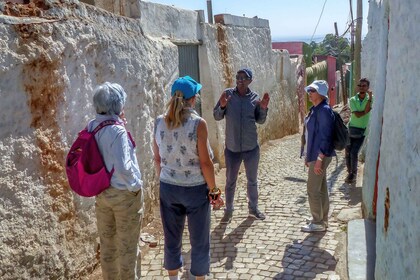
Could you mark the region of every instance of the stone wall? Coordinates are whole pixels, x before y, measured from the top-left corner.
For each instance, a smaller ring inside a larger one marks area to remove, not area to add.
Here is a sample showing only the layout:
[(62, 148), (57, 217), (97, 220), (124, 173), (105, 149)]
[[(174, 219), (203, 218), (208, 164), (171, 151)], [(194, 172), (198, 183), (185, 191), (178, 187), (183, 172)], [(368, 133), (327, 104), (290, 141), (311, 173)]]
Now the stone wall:
[[(209, 134), (210, 142), (220, 163), (224, 166), (224, 159), (223, 155), (225, 132), (225, 124), (224, 120), (217, 122), (212, 118), (212, 110), (224, 89), (235, 86), (236, 70), (247, 66), (253, 70), (254, 76), (250, 88), (262, 96), (266, 91), (271, 95), (268, 118), (264, 125), (258, 125), (260, 144), (269, 139), (275, 139), (297, 132), (299, 127), (298, 112), (298, 101), (296, 93), (297, 81), (296, 70), (298, 66), (290, 57), (286, 51), (272, 50), (270, 31), (268, 27), (268, 21), (254, 18), (250, 19), (228, 15), (216, 15), (216, 22), (222, 22), (208, 28), (204, 36), (212, 36), (208, 40), (204, 37), (203, 42), (212, 42), (211, 38), (217, 38), (217, 44), (208, 47), (204, 61), (209, 62), (208, 66), (200, 67), (210, 72), (209, 81), (206, 76), (202, 81), (204, 88), (202, 96), (206, 109), (202, 115), (208, 120), (209, 130), (217, 132)], [(245, 26), (238, 26), (238, 22)], [(249, 46), (259, 46), (254, 48)], [(218, 58), (214, 55), (218, 53)]]
[(362, 64), (362, 75), (370, 78), (375, 100), (371, 117), (364, 170), (363, 191), (364, 209), (367, 217), (374, 218), (375, 185), (377, 185), (376, 218), (376, 256), (375, 279), (417, 279), (420, 274), (419, 257), (420, 240), (419, 236), (420, 225), (417, 221), (420, 214), (420, 109), (420, 94), (418, 90), (418, 77), (420, 66), (417, 59), (420, 48), (417, 43), (420, 38), (420, 27), (417, 23), (420, 2), (416, 0), (398, 1), (392, 0), (370, 1), (368, 20), (369, 31), (363, 43)]
[(145, 184), (146, 208), (146, 220), (150, 217), (152, 205), (156, 204), (158, 192), (152, 157), (153, 121), (161, 113), (168, 98), (171, 84), (178, 75), (178, 50), (175, 43), (199, 43), (200, 79), (203, 84), (202, 97), (203, 117), (208, 121), (212, 145), (219, 161), (223, 163), (224, 122), (214, 122), (211, 111), (224, 87), (233, 86), (236, 69), (246, 66), (254, 69), (255, 79), (251, 85), (258, 93), (271, 92), (271, 101), (268, 122), (260, 128), (260, 142), (298, 132), (298, 117), (295, 74), (298, 63), (290, 59), (288, 52), (271, 51), (270, 29), (266, 26), (209, 25), (202, 22), (200, 13), (144, 2), (126, 1), (136, 7), (131, 10), (125, 7), (133, 18), (122, 17), (74, 0), (34, 1), (30, 6), (0, 2), (0, 31), (0, 115), (0, 188), (1, 242), (0, 279), (33, 278), (78, 278), (88, 273), (97, 265), (98, 249), (93, 198), (82, 198), (70, 192), (64, 170), (65, 155), (77, 134), (95, 114), (92, 105), (92, 90), (97, 84), (107, 81), (120, 83), (129, 95), (125, 110), (128, 120), (128, 126), (138, 145), (137, 153)]
[(269, 139), (275, 139), (297, 132), (299, 124), (298, 115), (298, 101), (296, 93), (297, 81), (296, 69), (300, 66), (300, 63), (294, 63), (287, 52), (282, 52), (271, 49), (271, 38), (268, 20), (256, 18), (248, 18), (229, 15), (216, 15), (216, 25), (205, 24), (203, 16), (196, 12), (163, 5), (140, 1), (139, 6), (140, 12), (139, 16), (144, 33), (150, 37), (169, 40), (176, 44), (200, 44), (199, 50), (200, 82), (204, 85), (201, 91), (202, 113), (208, 124), (209, 130), (209, 139), (216, 156), (216, 160), (224, 166), (224, 121), (217, 122), (213, 120), (212, 111), (222, 92), (225, 88), (235, 86), (235, 79), (236, 71), (243, 67), (250, 67), (254, 72), (254, 80), (250, 87), (262, 95), (265, 91), (271, 94), (269, 117), (266, 123), (259, 127), (260, 139), (261, 143)]
[(138, 21), (121, 17), (79, 4), (56, 6), (39, 6), (35, 8), (42, 18), (25, 17), (22, 13), (19, 17), (2, 15), (0, 19), (0, 74), (1, 78), (0, 89), (1, 102), (0, 143), (1, 157), (0, 186), (1, 240), (0, 279), (26, 278), (38, 279), (44, 277), (69, 279), (90, 271), (97, 263), (97, 241), (93, 198), (82, 198), (69, 191), (64, 171), (64, 160), (69, 147), (77, 134), (95, 114), (92, 105), (92, 88), (103, 81), (119, 82), (125, 89), (129, 96), (125, 108), (129, 127), (138, 145), (137, 153), (146, 188), (146, 209), (149, 214), (157, 196), (151, 146), (154, 117), (161, 112), (166, 99), (168, 89), (177, 72), (177, 49), (172, 43), (162, 40), (151, 40), (143, 35)]

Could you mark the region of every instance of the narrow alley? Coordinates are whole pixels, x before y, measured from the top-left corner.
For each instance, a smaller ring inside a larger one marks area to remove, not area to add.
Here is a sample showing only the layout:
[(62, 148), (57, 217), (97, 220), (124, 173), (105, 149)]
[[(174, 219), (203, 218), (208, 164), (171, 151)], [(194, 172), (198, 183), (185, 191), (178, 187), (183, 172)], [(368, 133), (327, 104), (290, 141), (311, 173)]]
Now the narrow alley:
[[(327, 175), (330, 192), (330, 212), (329, 227), (326, 233), (304, 233), (299, 230), (309, 217), (306, 189), (306, 171), (302, 161), (299, 157), (300, 149), (300, 135), (296, 134), (266, 143), (262, 148), (259, 175), (260, 196), (259, 201), (260, 209), (268, 216), (264, 222), (248, 217), (245, 186), (246, 182), (245, 173), (240, 173), (235, 198), (235, 212), (232, 222), (226, 225), (218, 223), (223, 215), (223, 210), (212, 211), (211, 241), (211, 271), (208, 279), (347, 279), (346, 268), (346, 223), (338, 221), (337, 216), (343, 208), (360, 208), (361, 194), (361, 187), (352, 186), (344, 183), (345, 172), (344, 153), (338, 152), (338, 163), (334, 158), (331, 163)], [(163, 237), (159, 237), (157, 248), (147, 248), (142, 261), (142, 278), (152, 280), (165, 279), (167, 274), (163, 267)], [(189, 250), (188, 231), (184, 230), (183, 253), (185, 263), (181, 279), (187, 279), (189, 264)], [(219, 183), (223, 182), (224, 169), (218, 175)]]

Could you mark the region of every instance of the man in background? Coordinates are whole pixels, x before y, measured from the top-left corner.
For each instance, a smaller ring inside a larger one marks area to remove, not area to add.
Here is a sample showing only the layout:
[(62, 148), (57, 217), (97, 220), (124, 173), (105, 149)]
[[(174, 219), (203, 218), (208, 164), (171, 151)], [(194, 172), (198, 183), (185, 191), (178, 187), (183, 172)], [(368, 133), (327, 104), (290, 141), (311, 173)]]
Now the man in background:
[(359, 92), (349, 100), (351, 115), (349, 125), (350, 144), (345, 148), (346, 163), (348, 174), (345, 180), (348, 183), (353, 183), (356, 181), (358, 160), (358, 154), (365, 138), (366, 129), (369, 122), (370, 112), (372, 108), (373, 98), (372, 92), (369, 90), (370, 82), (366, 77), (359, 80), (358, 86)]

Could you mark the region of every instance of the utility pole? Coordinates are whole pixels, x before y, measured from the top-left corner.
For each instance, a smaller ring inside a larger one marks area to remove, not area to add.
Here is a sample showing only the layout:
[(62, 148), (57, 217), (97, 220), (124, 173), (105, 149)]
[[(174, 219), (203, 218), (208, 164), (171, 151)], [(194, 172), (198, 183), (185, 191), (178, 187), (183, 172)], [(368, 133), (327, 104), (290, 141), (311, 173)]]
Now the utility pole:
[(213, 24), (213, 17), (212, 6), (212, 2), (211, 0), (207, 0), (207, 8), (208, 18), (208, 22), (211, 24)]
[[(362, 4), (362, 0), (358, 0), (357, 3), (357, 17), (356, 21), (357, 23), (356, 27), (355, 42), (354, 66), (354, 72), (353, 78), (354, 76), (353, 82), (355, 83), (359, 81), (361, 77), (361, 43), (362, 25), (363, 19)], [(353, 94), (355, 93), (354, 91)]]
[[(348, 104), (347, 103), (347, 93), (346, 89), (344, 76), (343, 71), (343, 66), (341, 62), (341, 50), (340, 52), (339, 50), (337, 60), (338, 58), (339, 64), (340, 73), (342, 92), (342, 96), (344, 105)], [(334, 21), (335, 33), (337, 41), (337, 47), (338, 45), (338, 39), (339, 37), (337, 23), (335, 22)]]
[(353, 10), (352, 5), (352, 1), (354, 0), (349, 0), (350, 6), (351, 23), (350, 28), (350, 36), (351, 44), (350, 61), (353, 62), (354, 58), (354, 24)]

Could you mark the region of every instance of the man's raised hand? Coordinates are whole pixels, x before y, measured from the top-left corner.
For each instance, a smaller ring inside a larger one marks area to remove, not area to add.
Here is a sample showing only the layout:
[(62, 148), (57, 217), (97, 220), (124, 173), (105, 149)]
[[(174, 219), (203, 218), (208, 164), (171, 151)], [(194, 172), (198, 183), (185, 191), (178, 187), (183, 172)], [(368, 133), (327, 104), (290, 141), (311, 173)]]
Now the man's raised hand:
[(263, 109), (267, 109), (268, 107), (269, 102), (270, 98), (268, 93), (264, 93), (264, 95), (262, 99), (259, 103), (261, 108)]
[(226, 107), (228, 103), (231, 98), (231, 95), (228, 96), (225, 90), (221, 95), (220, 100), (219, 98), (220, 107), (224, 108)]

